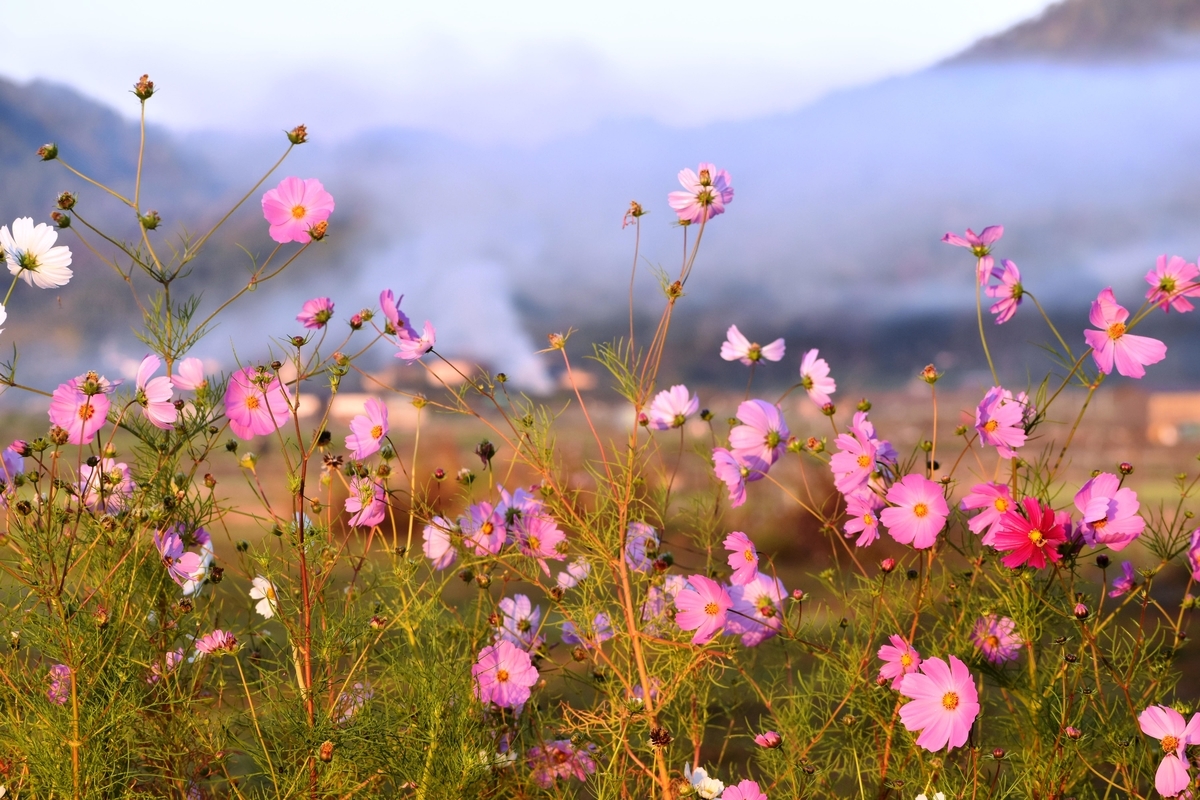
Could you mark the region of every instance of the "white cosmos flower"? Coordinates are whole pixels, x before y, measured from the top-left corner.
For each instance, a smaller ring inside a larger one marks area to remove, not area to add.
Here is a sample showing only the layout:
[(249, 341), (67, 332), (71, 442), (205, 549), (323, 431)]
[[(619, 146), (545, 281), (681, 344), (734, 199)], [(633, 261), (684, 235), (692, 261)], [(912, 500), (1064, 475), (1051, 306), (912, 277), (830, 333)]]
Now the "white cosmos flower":
[[(7, 318), (7, 313), (4, 306), (0, 303), (0, 325), (4, 324)], [(0, 328), (0, 333), (2, 333), (4, 329)], [(1, 794), (0, 797), (4, 797)]]
[(698, 796), (707, 800), (713, 800), (721, 796), (725, 788), (722, 782), (714, 778), (710, 778), (702, 767), (698, 767), (693, 771), (690, 764), (685, 764), (684, 776)]
[(276, 611), (275, 603), (276, 593), (272, 583), (266, 578), (262, 576), (256, 576), (252, 582), (252, 587), (249, 593), (251, 598), (259, 601), (254, 608), (257, 613), (268, 619), (272, 618)]
[(23, 279), (27, 284), (41, 288), (52, 288), (66, 285), (74, 274), (68, 267), (72, 263), (71, 250), (66, 246), (53, 246), (57, 239), (57, 230), (43, 222), (34, 227), (32, 218), (24, 217), (14, 220), (11, 232), (7, 226), (0, 226), (0, 249), (3, 253), (10, 273)]
[[(938, 792), (934, 794), (933, 800), (946, 800), (944, 793)], [(929, 800), (929, 798), (924, 794), (919, 794), (914, 800)]]

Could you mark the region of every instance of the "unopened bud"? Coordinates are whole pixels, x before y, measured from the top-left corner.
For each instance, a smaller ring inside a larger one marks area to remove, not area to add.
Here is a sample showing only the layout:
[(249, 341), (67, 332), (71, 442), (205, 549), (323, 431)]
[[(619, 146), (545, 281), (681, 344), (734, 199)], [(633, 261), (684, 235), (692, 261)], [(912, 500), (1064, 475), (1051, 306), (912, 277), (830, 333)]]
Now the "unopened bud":
[(149, 78), (148, 74), (143, 74), (139, 80), (135, 83), (133, 91), (136, 97), (143, 102), (149, 99), (155, 92), (155, 85)]
[(810, 437), (805, 441), (805, 446), (811, 453), (820, 453), (824, 451), (825, 447), (824, 441), (815, 437)]
[(243, 468), (252, 470), (255, 468), (257, 461), (257, 457), (255, 453), (251, 452), (246, 452), (239, 458), (239, 465)]
[(793, 590), (791, 595), (793, 600), (797, 602), (803, 601), (805, 597), (805, 593), (799, 589)]
[(993, 749), (992, 753), (992, 757), (997, 760), (1003, 759), (1006, 755), (1006, 751), (1002, 748), (997, 747)]
[(709, 409), (705, 408), (700, 411), (700, 418), (705, 421), (710, 421), (714, 418), (714, 414)]
[(482, 574), (477, 575), (475, 580), (480, 589), (487, 589), (490, 585), (491, 581), (490, 576), (480, 573)]
[(834, 416), (836, 412), (836, 407), (832, 402), (824, 404), (821, 408), (821, 411), (825, 416), (830, 417)]
[(77, 195), (73, 193), (64, 191), (65, 192), (60, 193), (56, 199), (56, 205), (58, 209), (65, 211), (71, 210), (75, 205), (77, 201)]
[(306, 337), (297, 335), (295, 335), (290, 338), (290, 343), (295, 347), (299, 348), (305, 345), (308, 341)]
[(205, 473), (203, 480), (205, 487), (211, 489), (217, 485), (217, 481), (214, 476), (210, 473)]
[(288, 139), (291, 144), (296, 145), (306, 143), (308, 139), (306, 125), (301, 124), (286, 133)]
[(560, 350), (564, 348), (567, 340), (566, 336), (560, 333), (552, 333), (547, 336), (550, 349)]
[(386, 617), (374, 615), (369, 622), (370, 628), (374, 630), (380, 630), (386, 627), (388, 621)]
[(556, 601), (561, 601), (565, 594), (564, 590), (561, 586), (555, 585), (550, 590), (550, 594), (552, 598)]
[(887, 557), (880, 562), (880, 568), (883, 573), (888, 574), (894, 570), (896, 566), (896, 562), (894, 558)]
[(441, 468), (436, 468), (433, 473), (433, 477), (439, 482), (445, 479), (446, 475), (445, 470)]
[(1096, 557), (1095, 562), (1098, 567), (1102, 569), (1106, 569), (1111, 563), (1110, 558), (1105, 554), (1101, 554)]
[(495, 377), (496, 381), (502, 384), (507, 382), (508, 376), (503, 372), (499, 372)]
[(340, 367), (344, 367), (348, 365), (350, 361), (349, 357), (337, 350), (332, 356), (333, 362)]
[(69, 432), (62, 428), (54, 424), (49, 431), (49, 437), (52, 443), (60, 446), (66, 444), (69, 438)]
[(1081, 738), (1082, 733), (1079, 729), (1072, 726), (1066, 726), (1064, 729), (1064, 733), (1072, 740), (1077, 740)]
[(1125, 476), (1132, 474), (1134, 470), (1133, 464), (1126, 462), (1120, 463), (1118, 468), (1121, 474)]
[(1090, 613), (1086, 605), (1082, 603), (1078, 603), (1074, 608), (1074, 616), (1081, 621), (1087, 619)]
[(968, 429), (966, 425), (960, 425), (956, 427), (954, 432), (955, 436), (963, 436), (967, 434)]
[(37, 156), (44, 161), (48, 161), (56, 159), (58, 154), (58, 149), (56, 144), (52, 143), (48, 143), (37, 149)]
[(332, 761), (334, 750), (334, 743), (330, 740), (326, 740), (319, 746), (318, 755), (319, 760), (325, 763), (328, 763)]
[(321, 241), (326, 237), (328, 228), (328, 222), (323, 220), (314, 224), (308, 231), (310, 238), (314, 241)]
[(856, 409), (861, 412), (869, 412), (872, 407), (872, 403), (866, 398), (862, 398), (857, 404)]
[(109, 624), (110, 618), (110, 613), (108, 609), (102, 606), (98, 606), (92, 613), (93, 619), (97, 627), (103, 629)]
[(139, 217), (141, 223), (144, 228), (148, 230), (153, 230), (157, 228), (161, 222), (161, 217), (157, 211), (153, 210)]
[(574, 661), (581, 662), (587, 660), (588, 657), (586, 648), (580, 646), (574, 648), (572, 651), (572, 657)]
[(72, 221), (70, 215), (62, 213), (58, 211), (55, 211), (50, 214), (51, 221), (60, 229), (65, 229), (70, 227)]
[(929, 364), (921, 371), (920, 376), (922, 380), (931, 385), (935, 384), (940, 377), (940, 375), (933, 364)]

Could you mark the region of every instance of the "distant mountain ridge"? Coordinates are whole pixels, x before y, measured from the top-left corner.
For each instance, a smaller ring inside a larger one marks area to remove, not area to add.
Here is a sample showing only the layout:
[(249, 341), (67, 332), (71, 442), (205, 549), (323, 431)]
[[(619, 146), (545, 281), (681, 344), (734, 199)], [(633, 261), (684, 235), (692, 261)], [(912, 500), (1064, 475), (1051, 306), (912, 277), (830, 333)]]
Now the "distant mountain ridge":
[(1032, 59), (1058, 61), (1095, 61), (1135, 60), (1200, 54), (1200, 0), (1065, 0), (1049, 7), (1040, 15), (996, 35), (983, 39), (946, 63), (963, 64)]

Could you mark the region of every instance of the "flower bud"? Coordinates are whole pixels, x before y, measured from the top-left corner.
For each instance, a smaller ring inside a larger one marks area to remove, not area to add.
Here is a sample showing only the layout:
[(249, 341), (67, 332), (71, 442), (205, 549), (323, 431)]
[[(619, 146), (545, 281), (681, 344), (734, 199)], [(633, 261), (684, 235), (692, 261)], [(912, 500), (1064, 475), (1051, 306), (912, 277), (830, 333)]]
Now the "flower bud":
[(567, 338), (564, 334), (558, 333), (552, 333), (547, 336), (550, 349), (559, 350), (564, 349)]
[(296, 145), (306, 143), (308, 139), (306, 125), (302, 124), (285, 133), (288, 139), (291, 144)]
[(1077, 740), (1081, 738), (1082, 733), (1079, 729), (1072, 726), (1066, 726), (1064, 729), (1064, 733), (1072, 740)]
[(147, 213), (139, 217), (141, 223), (144, 228), (148, 230), (155, 230), (161, 222), (161, 217), (157, 211), (152, 210)]
[(421, 395), (414, 395), (411, 400), (413, 407), (419, 410), (424, 408), (428, 403), (428, 399)]
[(446, 475), (445, 470), (441, 468), (436, 468), (433, 473), (433, 477), (439, 482), (445, 479)]
[(56, 425), (55, 425), (50, 428), (49, 435), (50, 440), (53, 444), (61, 446), (66, 444), (69, 438), (69, 432), (62, 428)]
[(239, 465), (243, 468), (252, 470), (255, 468), (257, 461), (257, 457), (255, 453), (251, 452), (246, 452), (239, 458)]
[(497, 382), (502, 384), (507, 383), (508, 377), (505, 372), (500, 372), (494, 377)]
[(334, 743), (330, 740), (326, 740), (319, 746), (318, 755), (319, 760), (325, 763), (328, 763), (332, 761), (334, 749)]
[(1134, 468), (1132, 464), (1128, 462), (1121, 462), (1118, 467), (1119, 471), (1123, 476), (1127, 476), (1133, 473)]
[(909, 568), (906, 573), (907, 579), (911, 581), (916, 580), (919, 576), (918, 570)]
[(920, 376), (922, 380), (931, 385), (935, 384), (941, 376), (937, 371), (935, 366), (933, 364), (929, 364), (921, 371)]
[(225, 444), (225, 448), (228, 452), (232, 453), (236, 453), (238, 448), (238, 444), (237, 440), (230, 438)]
[(714, 419), (714, 415), (710, 409), (705, 408), (700, 411), (700, 418), (704, 421), (708, 422)]
[(581, 646), (577, 646), (572, 651), (572, 658), (577, 662), (584, 662), (588, 657), (587, 650)]
[(1002, 748), (997, 747), (993, 749), (992, 753), (992, 757), (997, 760), (1003, 759), (1006, 755), (1006, 751)]
[(659, 726), (651, 727), (650, 736), (650, 743), (653, 748), (664, 748), (670, 745), (673, 740), (673, 736), (666, 728)]
[(70, 228), (71, 222), (71, 217), (58, 211), (55, 211), (50, 214), (50, 218), (57, 228), (62, 229)]
[(1081, 621), (1087, 619), (1090, 613), (1086, 605), (1082, 603), (1077, 603), (1073, 612), (1076, 618)]
[(836, 412), (836, 407), (832, 402), (824, 404), (821, 408), (821, 411), (825, 416), (830, 417), (834, 416)]
[(1111, 563), (1110, 558), (1105, 554), (1101, 554), (1096, 557), (1095, 562), (1098, 567), (1102, 569), (1106, 569)]
[(323, 220), (314, 224), (308, 231), (310, 237), (312, 241), (321, 241), (326, 238), (328, 227), (328, 222)]
[(623, 218), (622, 228), (634, 222), (646, 213), (640, 203), (631, 200), (630, 205)]
[(480, 589), (486, 589), (490, 586), (491, 580), (489, 575), (480, 573), (482, 574), (477, 575), (475, 580)]
[(883, 559), (880, 563), (880, 568), (883, 573), (888, 574), (892, 572), (896, 566), (896, 562), (894, 558), (889, 557)]
[(644, 427), (648, 427), (649, 423), (649, 419), (647, 414), (643, 413), (639, 413), (637, 419), (638, 425)]
[(758, 746), (768, 749), (775, 749), (781, 746), (782, 742), (782, 738), (780, 734), (774, 731), (768, 731), (757, 735), (753, 739)]
[(861, 412), (865, 413), (870, 411), (872, 407), (872, 403), (866, 398), (862, 398), (857, 404), (856, 409)]
[(459, 470), (456, 476), (456, 480), (462, 485), (469, 486), (475, 481), (475, 474), (469, 469), (464, 467)]
[(56, 159), (58, 154), (58, 149), (56, 144), (52, 143), (47, 143), (36, 150), (38, 157), (44, 161), (48, 161)]
[(349, 357), (339, 351), (333, 354), (332, 358), (335, 364), (340, 367), (346, 367), (350, 362)]
[(103, 629), (109, 624), (110, 618), (110, 613), (108, 609), (102, 606), (98, 606), (92, 613), (93, 620), (98, 628)]
[(960, 425), (955, 428), (954, 435), (957, 436), (963, 436), (967, 434), (968, 429), (966, 425)]
[(815, 454), (823, 452), (825, 448), (825, 444), (823, 440), (815, 437), (810, 437), (805, 441), (805, 446), (810, 452)]
[(58, 209), (65, 211), (71, 210), (75, 205), (77, 201), (77, 194), (65, 191), (60, 193), (56, 199), (56, 205)]
[(203, 480), (205, 487), (211, 489), (217, 485), (217, 481), (214, 476), (210, 473), (205, 473)]
[(792, 593), (792, 599), (797, 602), (803, 601), (805, 597), (805, 593), (799, 589), (795, 589)]
[(369, 622), (370, 628), (374, 630), (381, 630), (386, 627), (388, 620), (385, 616), (374, 615)]
[(155, 85), (149, 78), (148, 74), (143, 74), (139, 80), (135, 83), (133, 92), (138, 99), (144, 102), (150, 98), (155, 92)]
[(496, 447), (485, 438), (475, 448), (474, 453), (480, 458), (484, 468), (489, 468), (492, 460), (496, 453)]

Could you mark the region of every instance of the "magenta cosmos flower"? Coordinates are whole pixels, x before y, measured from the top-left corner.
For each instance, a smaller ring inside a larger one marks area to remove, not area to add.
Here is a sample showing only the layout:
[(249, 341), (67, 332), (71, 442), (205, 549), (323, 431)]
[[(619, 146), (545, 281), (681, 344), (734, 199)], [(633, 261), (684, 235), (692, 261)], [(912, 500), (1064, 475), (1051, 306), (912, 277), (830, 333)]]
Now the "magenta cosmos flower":
[(1015, 450), (1026, 442), (1026, 432), (1024, 426), (1026, 406), (1013, 397), (1011, 393), (1001, 387), (992, 387), (977, 407), (975, 417), (975, 428), (984, 444), (996, 447), (1003, 458), (1016, 458)]
[(754, 580), (758, 572), (759, 557), (754, 544), (744, 532), (736, 531), (729, 534), (723, 542), (725, 549), (729, 551), (728, 564), (733, 571), (730, 580), (733, 585), (745, 585)]
[(136, 400), (141, 405), (148, 420), (156, 427), (168, 430), (172, 429), (179, 413), (172, 402), (173, 383), (169, 376), (150, 377), (161, 367), (161, 360), (152, 354), (145, 357), (138, 368), (136, 379)]
[(722, 800), (768, 800), (767, 796), (761, 789), (757, 782), (750, 780), (742, 780), (738, 784), (727, 787), (721, 795)]
[(1122, 574), (1113, 580), (1112, 587), (1109, 593), (1109, 597), (1114, 598), (1121, 597), (1136, 588), (1136, 575), (1132, 562), (1124, 561), (1122, 564)]
[(177, 374), (170, 379), (175, 388), (186, 391), (194, 391), (207, 386), (203, 363), (200, 359), (193, 357), (182, 359), (176, 366)]
[(364, 404), (365, 414), (355, 416), (350, 423), (351, 434), (345, 438), (345, 447), (351, 451), (351, 458), (360, 461), (379, 451), (383, 441), (389, 431), (387, 406), (380, 399), (372, 397), (367, 399)]
[(319, 180), (287, 177), (275, 188), (267, 191), (262, 198), (263, 213), (270, 226), (269, 233), (273, 240), (280, 243), (296, 242), (305, 243), (311, 241), (310, 230), (316, 224), (327, 220), (335, 206), (332, 196), (326, 191)]
[(904, 544), (910, 544), (917, 549), (926, 549), (933, 546), (949, 515), (949, 510), (940, 485), (917, 474), (909, 474), (889, 488), (886, 499), (892, 505), (882, 510), (880, 520), (894, 540)]
[(387, 506), (383, 486), (369, 476), (355, 479), (351, 484), (351, 491), (345, 502), (346, 511), (352, 513), (348, 524), (353, 527), (373, 527), (382, 523), (385, 519)]
[(775, 749), (782, 745), (782, 737), (777, 731), (769, 730), (754, 736), (754, 741), (757, 745), (766, 749)]
[(972, 518), (969, 524), (969, 529), (976, 534), (984, 533), (980, 543), (986, 546), (994, 546), (994, 537), (1003, 516), (1013, 504), (1010, 487), (1006, 484), (999, 484), (988, 482), (975, 485), (961, 502), (961, 510), (984, 509), (981, 513)]
[(200, 638), (195, 641), (197, 652), (202, 655), (210, 655), (236, 652), (237, 646), (237, 639), (231, 633), (217, 629)]
[(1200, 527), (1192, 533), (1189, 546), (1186, 555), (1188, 566), (1191, 571), (1194, 580), (1200, 581)]
[(1016, 507), (1005, 512), (993, 537), (993, 547), (1006, 553), (1001, 562), (1010, 569), (1026, 565), (1041, 569), (1049, 562), (1058, 562), (1061, 558), (1057, 547), (1067, 540), (1065, 528), (1051, 507), (1040, 504), (1037, 498), (1027, 497)]
[(453, 545), (451, 534), (455, 527), (443, 517), (435, 516), (423, 530), (423, 553), (431, 560), (433, 569), (443, 570), (455, 562), (458, 554)]
[(547, 577), (551, 574), (545, 559), (564, 560), (566, 535), (557, 525), (553, 518), (543, 515), (538, 515), (522, 519), (516, 529), (518, 550), (525, 556), (536, 559), (540, 567)]
[(879, 508), (882, 504), (874, 493), (867, 490), (846, 496), (848, 518), (844, 526), (844, 530), (847, 537), (857, 534), (856, 547), (862, 547), (871, 546), (879, 537), (879, 519), (878, 514)]
[(1194, 282), (1200, 274), (1196, 264), (1190, 263), (1181, 257), (1163, 255), (1158, 257), (1155, 269), (1147, 273), (1146, 280), (1151, 286), (1146, 295), (1146, 299), (1168, 313), (1172, 308), (1181, 313), (1191, 311), (1195, 307), (1185, 297), (1192, 296), (1200, 296), (1200, 285)]
[(972, 635), (972, 641), (988, 661), (997, 666), (1015, 659), (1023, 643), (1022, 637), (1015, 632), (1015, 622), (1007, 617), (999, 617), (988, 613), (977, 620)]
[(290, 420), (292, 396), (276, 375), (253, 367), (246, 367), (234, 373), (231, 377), (224, 398), (225, 411), (232, 431), (239, 438), (247, 440), (259, 435), (271, 434)]
[(648, 427), (657, 430), (665, 430), (682, 427), (686, 420), (699, 411), (699, 399), (690, 393), (685, 385), (676, 385), (657, 394), (647, 411)]
[(652, 570), (660, 541), (656, 530), (644, 522), (637, 521), (629, 523), (626, 534), (625, 559), (629, 567), (639, 572), (648, 572)]
[(734, 603), (726, 590), (715, 581), (701, 575), (693, 575), (688, 578), (687, 588), (679, 592), (675, 599), (677, 612), (675, 620), (680, 629), (685, 631), (694, 630), (692, 644), (699, 645), (706, 643), (724, 628), (727, 620), (727, 613)]
[(1086, 542), (1093, 547), (1106, 545), (1115, 551), (1120, 551), (1143, 533), (1146, 521), (1138, 515), (1140, 503), (1134, 490), (1120, 487), (1120, 478), (1110, 473), (1101, 473), (1084, 484), (1074, 498), (1074, 503), (1082, 516), (1080, 528)]
[(682, 169), (677, 177), (685, 190), (672, 192), (668, 196), (669, 205), (677, 214), (681, 222), (690, 223), (700, 223), (725, 212), (725, 205), (732, 201), (734, 194), (729, 173), (723, 169), (719, 170), (711, 163), (702, 162), (695, 173), (689, 168)]
[(787, 594), (784, 586), (779, 579), (762, 573), (756, 573), (753, 580), (743, 585), (732, 586), (728, 591), (732, 606), (726, 619), (725, 632), (729, 635), (739, 635), (744, 646), (753, 647), (777, 634), (782, 627), (782, 603)]
[(1200, 714), (1194, 714), (1186, 724), (1182, 715), (1174, 709), (1164, 705), (1153, 705), (1145, 709), (1138, 717), (1139, 726), (1144, 734), (1160, 740), (1163, 757), (1156, 773), (1155, 786), (1158, 792), (1165, 797), (1175, 797), (1187, 789), (1190, 782), (1186, 750), (1189, 745), (1200, 744)]
[(747, 366), (763, 360), (777, 362), (781, 360), (785, 353), (785, 341), (781, 337), (766, 345), (760, 345), (747, 339), (735, 325), (731, 325), (727, 331), (727, 339), (722, 344), (720, 351), (721, 358), (727, 361), (739, 361)]
[(397, 344), (398, 349), (395, 357), (410, 363), (418, 360), (424, 355), (432, 350), (436, 344), (436, 331), (430, 322), (425, 321), (423, 332), (419, 337), (401, 338)]
[(494, 704), (502, 708), (519, 709), (531, 697), (531, 689), (539, 679), (539, 672), (533, 665), (529, 654), (509, 641), (502, 640), (481, 650), (476, 663), (472, 666), (472, 676), (474, 680), (474, 696), (485, 704)]
[(988, 226), (979, 234), (975, 234), (973, 230), (968, 228), (963, 236), (947, 232), (942, 238), (942, 242), (969, 249), (978, 260), (977, 265), (977, 280), (982, 285), (992, 271), (994, 262), (990, 254), (992, 245), (1002, 237), (1004, 230), (1003, 226)]
[(88, 373), (58, 386), (52, 394), (49, 410), (50, 422), (68, 431), (68, 442), (72, 444), (91, 444), (97, 432), (106, 424), (110, 403), (106, 394), (112, 388), (106, 379), (94, 377), (96, 373)]
[(492, 504), (486, 501), (469, 506), (464, 517), (459, 520), (465, 542), (470, 544), (475, 554), (481, 556), (498, 554), (505, 544), (508, 535), (504, 517), (497, 513)]
[(921, 662), (919, 652), (902, 637), (898, 635), (890, 635), (889, 640), (890, 644), (881, 646), (878, 652), (878, 657), (885, 662), (879, 673), (879, 677), (892, 681), (892, 689), (899, 689), (902, 681), (908, 674), (917, 672)]
[(968, 669), (956, 656), (949, 656), (949, 664), (939, 658), (931, 658), (920, 662), (920, 671), (905, 676), (897, 689), (912, 700), (900, 708), (900, 718), (906, 729), (912, 732), (921, 731), (915, 744), (932, 752), (963, 746), (966, 741), (972, 725), (980, 710), (977, 691)]
[(821, 408), (831, 403), (830, 395), (836, 391), (836, 382), (830, 376), (830, 368), (827, 362), (820, 357), (818, 349), (811, 349), (804, 354), (800, 368), (800, 382), (810, 398)]
[(391, 289), (384, 289), (380, 295), (380, 301), (381, 309), (391, 328), (391, 332), (403, 339), (413, 338), (417, 337), (410, 320), (400, 309), (400, 303), (403, 299), (403, 294), (397, 299)]
[(1093, 350), (1092, 355), (1098, 369), (1105, 374), (1110, 374), (1115, 366), (1120, 375), (1139, 379), (1145, 375), (1145, 366), (1161, 362), (1165, 357), (1168, 347), (1159, 340), (1127, 333), (1126, 321), (1130, 313), (1117, 302), (1111, 288), (1105, 288), (1092, 304), (1089, 319), (1098, 330), (1084, 330), (1085, 341)]
[(334, 312), (334, 304), (329, 297), (319, 297), (308, 300), (304, 303), (300, 312), (296, 318), (306, 328), (316, 330), (325, 327), (332, 317)]
[(987, 296), (998, 299), (989, 311), (996, 316), (996, 324), (1003, 324), (1013, 317), (1023, 298), (1024, 291), (1019, 270), (1016, 264), (1010, 260), (1005, 259), (1001, 263), (1002, 267), (992, 271), (992, 277), (1000, 280), (998, 284), (989, 286), (985, 289)]
[(782, 454), (790, 436), (790, 432), (778, 407), (763, 400), (753, 399), (742, 402), (738, 407), (736, 417), (740, 423), (730, 431), (729, 439), (732, 453), (756, 470), (765, 473)]

